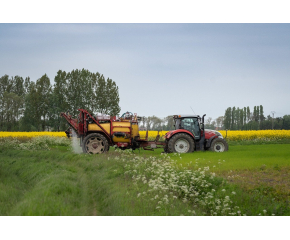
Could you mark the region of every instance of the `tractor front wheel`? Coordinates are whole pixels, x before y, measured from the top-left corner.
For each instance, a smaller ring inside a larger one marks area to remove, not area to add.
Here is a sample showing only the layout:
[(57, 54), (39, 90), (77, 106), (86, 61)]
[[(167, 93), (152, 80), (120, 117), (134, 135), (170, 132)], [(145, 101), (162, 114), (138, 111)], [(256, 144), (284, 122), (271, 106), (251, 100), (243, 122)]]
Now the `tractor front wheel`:
[(103, 153), (108, 151), (109, 149), (109, 145), (108, 141), (102, 134), (96, 133), (92, 133), (85, 137), (85, 138), (83, 141), (83, 143), (82, 148), (84, 153), (97, 154)]
[(174, 153), (175, 152), (180, 153), (184, 153), (193, 152), (194, 150), (194, 140), (187, 134), (183, 133), (179, 133), (174, 135), (169, 139), (168, 143), (167, 148), (166, 150), (170, 153)]
[(219, 138), (215, 138), (212, 142), (210, 148), (211, 151), (217, 152), (221, 152), (228, 151), (228, 143), (223, 139)]

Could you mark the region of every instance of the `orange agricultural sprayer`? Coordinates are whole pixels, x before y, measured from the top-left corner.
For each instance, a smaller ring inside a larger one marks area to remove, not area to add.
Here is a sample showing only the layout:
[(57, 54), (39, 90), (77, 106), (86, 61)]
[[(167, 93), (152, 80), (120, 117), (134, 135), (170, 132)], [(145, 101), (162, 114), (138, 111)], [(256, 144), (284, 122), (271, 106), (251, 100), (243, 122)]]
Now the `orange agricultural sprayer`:
[(69, 138), (74, 130), (78, 138), (80, 138), (80, 145), (82, 148), (84, 153), (93, 153), (91, 154), (102, 153), (108, 151), (110, 146), (116, 146), (122, 149), (131, 149), (142, 148), (146, 150), (152, 150), (155, 148), (165, 146), (165, 142), (159, 142), (159, 134), (154, 141), (148, 141), (148, 131), (145, 139), (140, 139), (138, 122), (141, 118), (129, 112), (124, 113), (120, 118), (115, 116), (113, 117), (102, 115), (93, 116), (86, 110), (82, 109), (78, 109), (80, 112), (77, 119), (73, 119), (69, 113), (63, 113), (59, 114), (66, 119), (70, 126), (66, 131), (66, 133)]
[(168, 153), (174, 152), (185, 153), (201, 150), (209, 150), (219, 152), (227, 151), (229, 146), (218, 131), (204, 129), (204, 115), (201, 117), (197, 115), (174, 115), (175, 129), (166, 133), (165, 137), (165, 141), (159, 141), (160, 136), (158, 134), (154, 141), (148, 141), (148, 130), (145, 139), (141, 139), (139, 133), (139, 128), (138, 123), (142, 118), (129, 112), (124, 113), (120, 118), (116, 116), (112, 117), (104, 115), (98, 115), (94, 116), (84, 109), (78, 109), (80, 113), (77, 119), (72, 118), (70, 114), (62, 112), (60, 116), (64, 117), (70, 126), (66, 131), (66, 133), (69, 138), (74, 130), (78, 138), (80, 138), (80, 145), (84, 153), (90, 153), (94, 154), (101, 153), (108, 151), (110, 146), (115, 146), (122, 149), (134, 149), (142, 148), (146, 150), (152, 150), (156, 148), (164, 148), (164, 151)]

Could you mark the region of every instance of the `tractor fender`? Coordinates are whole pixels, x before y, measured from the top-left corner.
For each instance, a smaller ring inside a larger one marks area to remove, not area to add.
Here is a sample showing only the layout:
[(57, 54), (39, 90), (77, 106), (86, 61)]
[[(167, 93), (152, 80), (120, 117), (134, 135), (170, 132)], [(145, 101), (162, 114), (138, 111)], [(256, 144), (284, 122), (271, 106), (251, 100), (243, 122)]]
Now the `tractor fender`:
[(183, 129), (177, 129), (179, 130), (175, 130), (167, 132), (165, 136), (165, 139), (168, 140), (174, 135), (178, 133), (185, 133), (189, 135), (193, 138), (193, 139), (195, 143), (195, 139), (194, 136), (190, 131)]
[(213, 136), (209, 139), (208, 140), (206, 144), (206, 147), (209, 148), (211, 146), (211, 142), (214, 141), (212, 140), (219, 137), (215, 135)]
[(107, 138), (109, 137), (105, 134), (104, 133), (103, 131), (91, 131), (86, 133), (88, 134), (86, 136), (92, 133), (97, 133), (101, 134), (107, 139), (109, 144), (112, 145), (113, 143), (112, 139), (111, 138)]

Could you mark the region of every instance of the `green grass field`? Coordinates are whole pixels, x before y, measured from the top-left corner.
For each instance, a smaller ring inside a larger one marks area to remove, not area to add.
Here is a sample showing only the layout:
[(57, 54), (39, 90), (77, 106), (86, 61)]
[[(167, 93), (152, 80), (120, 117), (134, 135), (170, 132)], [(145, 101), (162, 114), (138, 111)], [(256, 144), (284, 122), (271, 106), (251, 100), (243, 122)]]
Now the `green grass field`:
[[(116, 152), (111, 148), (108, 154), (98, 155), (74, 154), (68, 146), (50, 146), (51, 150), (36, 150), (32, 151), (0, 149), (0, 215), (10, 215), (14, 216), (29, 215), (105, 215), (110, 216), (187, 215), (274, 215), (289, 216), (290, 184), (290, 144), (267, 144), (263, 145), (231, 145), (228, 152), (221, 153), (205, 152), (197, 152), (179, 155), (169, 154), (171, 160), (166, 160), (166, 157), (160, 158), (162, 149), (158, 149), (154, 152), (141, 150), (128, 155)], [(192, 173), (197, 173), (194, 184), (190, 179)], [(193, 193), (200, 196), (199, 201), (194, 201), (199, 197), (188, 197)], [(201, 169), (209, 168), (204, 176)], [(175, 174), (174, 183), (168, 178)], [(153, 170), (159, 164), (164, 168)], [(194, 190), (185, 186), (195, 186)], [(228, 210), (218, 210), (226, 206)], [(215, 177), (211, 176), (211, 172), (215, 172)], [(150, 165), (152, 161), (157, 164)], [(188, 189), (193, 192), (187, 193)]]

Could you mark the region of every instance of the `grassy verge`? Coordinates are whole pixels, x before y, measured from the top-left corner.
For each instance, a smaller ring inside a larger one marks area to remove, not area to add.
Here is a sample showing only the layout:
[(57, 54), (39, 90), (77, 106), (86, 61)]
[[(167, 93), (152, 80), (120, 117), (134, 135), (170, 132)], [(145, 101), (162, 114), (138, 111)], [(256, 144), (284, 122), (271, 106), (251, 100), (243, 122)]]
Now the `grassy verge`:
[(229, 146), (244, 145), (257, 145), (274, 144), (290, 144), (290, 139), (262, 139), (244, 140), (235, 140), (235, 141), (227, 139)]
[(72, 153), (68, 144), (63, 143), (53, 146), (52, 142), (46, 141), (50, 150), (36, 150), (2, 149), (0, 165), (0, 215), (94, 215), (119, 216), (138, 215), (233, 215), (290, 215), (289, 204), (289, 144), (231, 146), (230, 151), (224, 153), (198, 152), (179, 155), (175, 154), (161, 155), (162, 149), (153, 152), (149, 151), (115, 151), (111, 150), (106, 154), (96, 156)]

